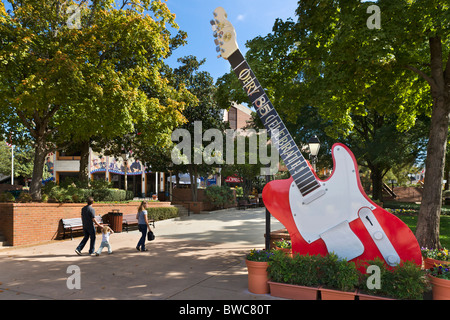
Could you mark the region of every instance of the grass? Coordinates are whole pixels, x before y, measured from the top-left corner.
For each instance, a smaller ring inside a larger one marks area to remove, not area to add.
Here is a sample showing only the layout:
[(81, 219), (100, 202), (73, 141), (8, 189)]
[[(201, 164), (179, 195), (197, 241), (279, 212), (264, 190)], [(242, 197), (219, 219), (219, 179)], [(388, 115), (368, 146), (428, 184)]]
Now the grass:
[[(389, 202), (385, 202), (384, 205), (385, 209), (387, 209), (398, 217), (415, 233), (417, 222), (418, 212), (420, 205), (413, 203)], [(447, 214), (442, 214), (440, 218), (440, 241), (442, 246), (446, 248), (450, 248), (450, 215), (448, 215), (450, 208), (449, 206), (443, 206), (442, 212)]]

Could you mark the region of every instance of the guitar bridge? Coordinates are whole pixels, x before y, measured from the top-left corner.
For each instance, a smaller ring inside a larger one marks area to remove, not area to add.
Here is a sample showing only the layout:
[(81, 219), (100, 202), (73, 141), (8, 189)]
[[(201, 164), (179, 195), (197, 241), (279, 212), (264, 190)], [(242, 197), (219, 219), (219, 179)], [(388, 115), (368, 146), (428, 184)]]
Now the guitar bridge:
[[(302, 204), (305, 205), (309, 204), (314, 201), (321, 197), (322, 196), (326, 193), (326, 190), (321, 188), (319, 188), (311, 194), (303, 198)], [(295, 187), (295, 185), (292, 186)]]

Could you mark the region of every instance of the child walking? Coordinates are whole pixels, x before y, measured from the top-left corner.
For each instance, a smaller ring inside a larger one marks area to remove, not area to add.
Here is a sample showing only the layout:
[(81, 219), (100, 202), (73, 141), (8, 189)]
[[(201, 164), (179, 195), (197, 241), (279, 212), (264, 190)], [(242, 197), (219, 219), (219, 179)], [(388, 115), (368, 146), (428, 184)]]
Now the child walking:
[(106, 247), (108, 248), (108, 253), (112, 255), (112, 251), (111, 246), (109, 242), (109, 239), (110, 235), (114, 233), (112, 229), (108, 226), (105, 226), (102, 230), (102, 240), (101, 244), (99, 248), (95, 254), (97, 256), (99, 256), (105, 246)]

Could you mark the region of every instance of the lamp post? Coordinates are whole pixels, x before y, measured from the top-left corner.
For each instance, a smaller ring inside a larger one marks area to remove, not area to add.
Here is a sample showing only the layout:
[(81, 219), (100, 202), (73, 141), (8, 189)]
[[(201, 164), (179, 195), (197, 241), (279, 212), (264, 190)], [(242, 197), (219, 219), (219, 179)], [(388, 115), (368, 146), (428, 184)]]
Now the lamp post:
[(308, 144), (310, 152), (310, 158), (314, 171), (316, 171), (316, 168), (317, 156), (319, 152), (320, 146), (320, 142), (317, 136), (316, 135), (312, 137), (309, 139)]

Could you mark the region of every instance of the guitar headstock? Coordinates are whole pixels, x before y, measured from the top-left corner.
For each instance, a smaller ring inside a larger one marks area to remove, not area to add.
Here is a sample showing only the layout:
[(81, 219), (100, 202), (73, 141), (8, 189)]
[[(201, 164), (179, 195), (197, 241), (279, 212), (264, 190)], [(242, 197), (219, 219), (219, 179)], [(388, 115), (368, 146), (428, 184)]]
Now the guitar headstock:
[(222, 57), (226, 59), (234, 52), (239, 48), (236, 41), (236, 34), (235, 30), (233, 26), (227, 19), (227, 14), (222, 7), (218, 7), (213, 11), (214, 18), (211, 22), (212, 28), (214, 32), (213, 34), (216, 39), (214, 41), (217, 46), (216, 50), (219, 54), (218, 58)]

